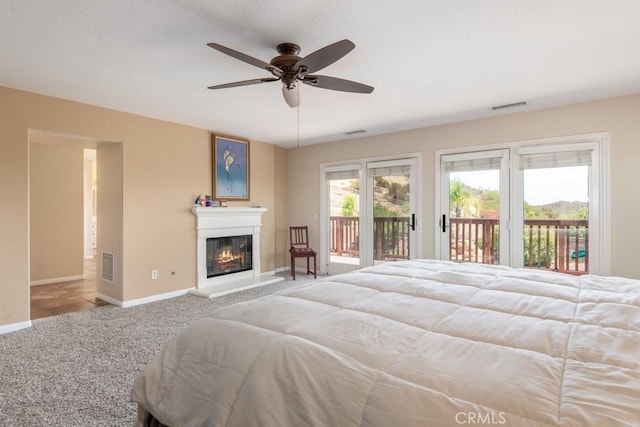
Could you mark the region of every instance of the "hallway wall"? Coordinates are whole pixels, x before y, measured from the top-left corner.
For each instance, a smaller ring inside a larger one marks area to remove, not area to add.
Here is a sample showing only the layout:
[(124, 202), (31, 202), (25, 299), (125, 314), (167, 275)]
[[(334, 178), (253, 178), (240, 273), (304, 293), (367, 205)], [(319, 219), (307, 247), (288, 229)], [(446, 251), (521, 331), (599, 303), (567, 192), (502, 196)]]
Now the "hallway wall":
[(83, 278), (83, 209), (84, 199), (83, 195), (84, 155), (82, 147), (74, 144), (54, 144), (30, 143), (30, 257), (30, 280), (32, 285), (58, 282)]

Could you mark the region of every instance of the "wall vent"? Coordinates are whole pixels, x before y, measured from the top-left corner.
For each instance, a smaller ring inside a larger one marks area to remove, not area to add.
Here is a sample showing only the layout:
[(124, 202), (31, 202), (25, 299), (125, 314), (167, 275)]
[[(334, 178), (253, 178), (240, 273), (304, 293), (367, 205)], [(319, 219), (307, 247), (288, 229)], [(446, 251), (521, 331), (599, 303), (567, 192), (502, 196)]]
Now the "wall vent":
[(102, 263), (101, 276), (101, 280), (110, 284), (114, 284), (114, 254), (109, 252), (104, 252), (103, 250), (102, 255)]

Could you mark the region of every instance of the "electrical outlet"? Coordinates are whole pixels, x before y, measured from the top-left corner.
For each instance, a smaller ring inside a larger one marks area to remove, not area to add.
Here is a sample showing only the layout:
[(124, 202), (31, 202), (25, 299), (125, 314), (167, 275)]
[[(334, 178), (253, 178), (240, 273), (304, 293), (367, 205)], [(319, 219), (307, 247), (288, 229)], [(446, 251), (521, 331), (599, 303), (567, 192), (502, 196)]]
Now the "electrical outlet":
[(151, 273), (151, 278), (152, 280), (156, 280), (158, 277), (158, 270), (152, 270)]

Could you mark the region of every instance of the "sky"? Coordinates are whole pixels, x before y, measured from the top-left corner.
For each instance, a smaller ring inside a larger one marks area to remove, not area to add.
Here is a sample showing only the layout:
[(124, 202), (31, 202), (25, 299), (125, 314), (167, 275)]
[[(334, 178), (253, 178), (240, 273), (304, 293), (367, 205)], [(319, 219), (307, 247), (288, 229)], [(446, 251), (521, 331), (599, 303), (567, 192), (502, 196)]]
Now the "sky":
[[(558, 201), (588, 201), (588, 166), (583, 166), (525, 170), (524, 183), (524, 200), (532, 206), (542, 205)], [(498, 190), (498, 170), (488, 170), (486, 171), (479, 171), (456, 173), (452, 173), (452, 177), (457, 176), (464, 183), (472, 187), (488, 190)]]

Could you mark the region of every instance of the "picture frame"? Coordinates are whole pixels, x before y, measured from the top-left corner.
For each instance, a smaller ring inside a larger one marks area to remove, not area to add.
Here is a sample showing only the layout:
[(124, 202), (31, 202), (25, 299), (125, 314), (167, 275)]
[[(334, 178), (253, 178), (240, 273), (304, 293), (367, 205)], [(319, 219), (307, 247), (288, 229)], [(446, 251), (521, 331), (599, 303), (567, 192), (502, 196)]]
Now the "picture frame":
[(250, 188), (250, 160), (249, 141), (226, 137), (213, 135), (212, 138), (212, 156), (213, 172), (212, 181), (214, 198), (229, 201), (237, 200), (240, 201), (248, 201), (250, 196), (249, 192)]

